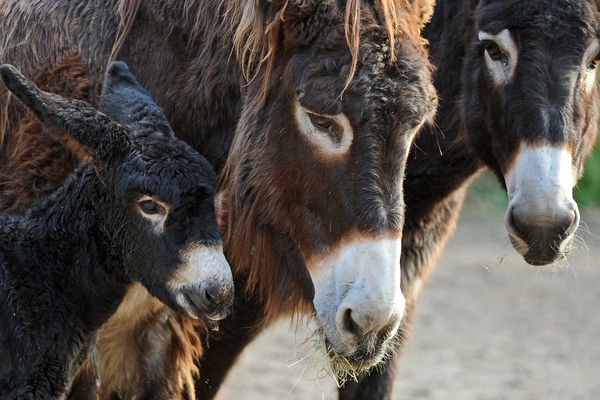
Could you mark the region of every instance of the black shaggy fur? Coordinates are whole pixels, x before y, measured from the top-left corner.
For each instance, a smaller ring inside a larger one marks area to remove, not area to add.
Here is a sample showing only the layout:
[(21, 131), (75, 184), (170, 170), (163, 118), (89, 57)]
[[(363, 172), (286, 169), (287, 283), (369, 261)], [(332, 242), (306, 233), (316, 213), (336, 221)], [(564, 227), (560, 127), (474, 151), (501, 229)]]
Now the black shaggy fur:
[[(208, 162), (183, 142), (174, 138), (165, 118), (123, 63), (114, 63), (109, 70), (101, 105), (112, 119), (83, 102), (71, 101), (40, 91), (10, 66), (0, 66), (0, 74), (6, 85), (55, 134), (93, 162), (80, 167), (59, 190), (34, 206), (23, 216), (0, 216), (0, 368), (0, 399), (37, 399), (62, 398), (69, 388), (71, 379), (89, 355), (100, 327), (116, 310), (131, 282), (140, 282), (154, 295), (175, 309), (182, 309), (176, 298), (177, 292), (169, 283), (185, 264), (181, 259), (181, 252), (189, 245), (213, 246), (221, 244), (215, 218), (213, 193), (216, 177)], [(151, 215), (159, 203), (170, 205), (161, 232), (156, 234), (156, 227), (141, 211)], [(221, 282), (230, 295), (223, 300), (223, 308), (231, 306), (232, 282)], [(145, 200), (143, 207), (139, 200), (148, 196), (157, 201)], [(206, 311), (199, 307), (198, 315)]]

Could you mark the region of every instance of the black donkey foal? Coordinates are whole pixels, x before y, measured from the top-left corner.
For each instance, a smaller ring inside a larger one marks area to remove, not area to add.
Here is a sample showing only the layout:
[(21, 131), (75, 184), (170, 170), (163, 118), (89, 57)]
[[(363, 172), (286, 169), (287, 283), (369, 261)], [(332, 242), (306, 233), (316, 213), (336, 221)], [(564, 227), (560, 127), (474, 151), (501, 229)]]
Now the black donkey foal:
[(213, 191), (216, 178), (208, 162), (184, 142), (174, 138), (168, 122), (150, 96), (138, 83), (125, 64), (118, 62), (111, 65), (107, 74), (100, 107), (107, 115), (99, 112), (84, 102), (67, 100), (57, 95), (42, 92), (10, 65), (0, 66), (0, 75), (8, 89), (26, 105), (48, 129), (89, 161), (78, 169), (59, 190), (31, 208), (24, 216), (0, 216), (0, 399), (33, 399), (64, 398), (74, 376), (92, 351), (98, 330), (116, 310), (131, 284), (138, 281), (152, 294), (171, 307), (192, 317), (215, 321), (224, 318), (233, 301), (233, 283), (230, 268), (224, 257), (215, 217)]

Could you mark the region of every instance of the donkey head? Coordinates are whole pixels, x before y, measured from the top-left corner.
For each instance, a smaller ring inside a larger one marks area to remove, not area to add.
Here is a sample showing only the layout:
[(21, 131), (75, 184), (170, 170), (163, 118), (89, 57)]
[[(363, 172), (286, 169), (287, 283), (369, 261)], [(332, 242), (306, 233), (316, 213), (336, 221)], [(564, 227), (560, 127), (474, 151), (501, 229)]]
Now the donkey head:
[[(242, 42), (241, 48), (265, 50), (265, 57), (250, 53), (248, 57), (259, 63), (256, 76), (248, 86), (241, 116), (225, 170), (218, 199), (221, 203), (226, 234), (226, 251), (238, 273), (247, 277), (245, 290), (258, 296), (265, 305), (268, 318), (280, 312), (313, 311), (330, 354), (348, 368), (367, 368), (382, 360), (402, 318), (405, 302), (400, 289), (400, 258), (404, 208), (402, 186), (405, 163), (412, 140), (422, 123), (433, 116), (436, 103), (427, 57), (418, 36), (424, 13), (420, 7), (417, 18), (393, 2), (276, 1), (260, 3), (262, 7), (242, 16), (239, 37), (256, 43)], [(265, 44), (256, 37), (262, 24), (253, 27), (246, 17), (265, 22)], [(401, 29), (394, 21), (401, 19), (408, 24), (409, 16), (416, 25), (413, 32)], [(390, 48), (390, 31), (396, 35)]]
[(180, 310), (195, 318), (222, 319), (231, 305), (233, 298), (233, 286), (230, 268), (224, 257), (215, 216), (213, 195), (216, 178), (208, 162), (183, 142), (174, 138), (167, 121), (148, 93), (140, 86), (123, 63), (113, 63), (107, 73), (101, 104), (107, 115), (99, 112), (84, 102), (65, 99), (57, 95), (42, 92), (11, 66), (0, 66), (0, 73), (7, 87), (57, 136), (64, 139), (68, 146), (91, 161), (103, 188), (98, 201), (99, 229), (109, 236), (111, 243), (123, 261), (124, 271), (116, 271), (129, 280), (141, 282), (150, 292), (175, 309)]
[(465, 96), (463, 106), (466, 130), (473, 147), (505, 184), (509, 199), (506, 222), (511, 242), (531, 265), (544, 265), (562, 258), (567, 252), (579, 222), (579, 211), (572, 195), (573, 188), (581, 175), (585, 157), (590, 152), (596, 136), (597, 111), (596, 67), (599, 60), (600, 9), (597, 1), (542, 0), (533, 2), (510, 0), (481, 0), (476, 11), (477, 30), (472, 33), (474, 42), (467, 57)]

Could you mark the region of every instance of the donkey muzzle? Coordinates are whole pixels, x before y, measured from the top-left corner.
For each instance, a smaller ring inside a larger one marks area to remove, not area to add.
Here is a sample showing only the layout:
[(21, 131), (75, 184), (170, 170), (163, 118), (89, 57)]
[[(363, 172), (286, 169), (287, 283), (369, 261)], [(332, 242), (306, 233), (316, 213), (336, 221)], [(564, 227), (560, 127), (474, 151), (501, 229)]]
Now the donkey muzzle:
[(182, 255), (183, 262), (179, 270), (174, 276), (169, 285), (176, 294), (176, 304), (189, 316), (196, 319), (205, 319), (216, 321), (223, 319), (228, 315), (233, 303), (234, 295), (234, 287), (231, 269), (222, 251), (222, 246), (213, 246), (195, 245), (189, 247)]
[(572, 196), (573, 187), (576, 181), (571, 154), (567, 148), (547, 145), (521, 145), (514, 163), (505, 175), (505, 179), (509, 200), (509, 206), (506, 214), (505, 221), (511, 242), (515, 248), (530, 265), (546, 265), (562, 259), (568, 251), (570, 244), (579, 224), (580, 219), (578, 207)]
[(397, 331), (404, 312), (405, 300), (400, 288), (400, 264), (401, 242), (399, 237), (377, 237), (365, 233), (356, 235), (339, 243), (334, 251), (311, 260), (309, 270), (315, 290), (314, 303), (316, 315), (331, 351), (347, 360), (354, 359), (357, 365), (372, 366), (380, 361), (389, 347), (388, 343)]

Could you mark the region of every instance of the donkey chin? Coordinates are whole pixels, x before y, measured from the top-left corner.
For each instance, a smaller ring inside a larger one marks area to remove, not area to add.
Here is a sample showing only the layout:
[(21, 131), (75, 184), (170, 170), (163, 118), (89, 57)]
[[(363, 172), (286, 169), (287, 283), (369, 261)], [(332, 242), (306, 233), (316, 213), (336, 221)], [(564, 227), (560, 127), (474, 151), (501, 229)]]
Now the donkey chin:
[[(542, 266), (554, 263), (564, 259), (570, 251), (574, 237), (574, 229), (572, 233), (562, 234), (535, 234), (525, 235), (519, 234), (509, 231), (509, 238), (511, 243), (517, 252), (522, 255), (525, 261), (529, 264), (535, 266)], [(508, 228), (511, 229), (511, 224)]]
[(399, 239), (355, 237), (351, 240), (346, 241), (329, 254), (320, 256), (310, 262), (309, 270), (315, 291), (313, 302), (317, 322), (319, 326), (317, 334), (327, 353), (332, 371), (337, 378), (356, 377), (384, 360), (390, 352), (404, 312), (405, 300), (400, 289), (400, 262), (401, 244)]

